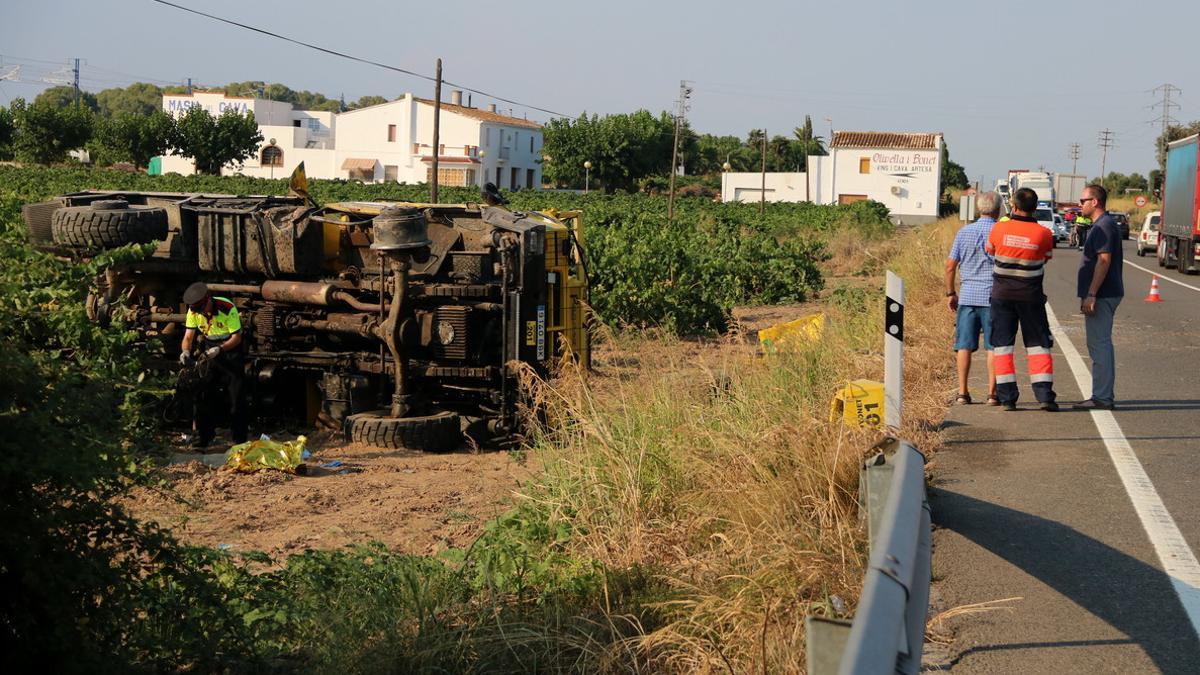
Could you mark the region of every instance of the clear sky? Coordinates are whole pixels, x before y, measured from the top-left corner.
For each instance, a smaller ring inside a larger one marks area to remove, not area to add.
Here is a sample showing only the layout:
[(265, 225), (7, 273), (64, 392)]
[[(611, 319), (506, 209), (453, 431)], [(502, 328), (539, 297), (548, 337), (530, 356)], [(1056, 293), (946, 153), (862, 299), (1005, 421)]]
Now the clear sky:
[[(1107, 170), (1146, 173), (1154, 167), (1153, 142), (1158, 130), (1153, 87), (1169, 82), (1183, 90), (1172, 113), (1180, 121), (1200, 120), (1200, 56), (1196, 53), (1199, 0), (1144, 0), (1135, 4), (1054, 0), (861, 2), (608, 0), (594, 3), (530, 1), (491, 3), (443, 0), (437, 2), (272, 0), (175, 0), (179, 4), (432, 76), (435, 57), (443, 57), (445, 78), (532, 105), (571, 115), (671, 108), (682, 78), (694, 82), (689, 117), (696, 131), (744, 136), (751, 127), (787, 134), (809, 114), (823, 137), (836, 130), (944, 131), (952, 155), (973, 178), (991, 182), (1010, 167), (1070, 171), (1069, 143), (1080, 143), (1079, 173), (1100, 173), (1099, 131), (1115, 131), (1115, 148), (1108, 152)], [(431, 82), (322, 54), (144, 0), (6, 0), (0, 10), (0, 75), (19, 64), (21, 81), (0, 81), (0, 105), (18, 96), (33, 98), (72, 57), (81, 57), (83, 87), (92, 91), (137, 81), (218, 85), (231, 81), (264, 80), (353, 100), (363, 95), (433, 94)], [(548, 115), (514, 106), (515, 113), (544, 121)], [(492, 101), (475, 95), (476, 107)]]

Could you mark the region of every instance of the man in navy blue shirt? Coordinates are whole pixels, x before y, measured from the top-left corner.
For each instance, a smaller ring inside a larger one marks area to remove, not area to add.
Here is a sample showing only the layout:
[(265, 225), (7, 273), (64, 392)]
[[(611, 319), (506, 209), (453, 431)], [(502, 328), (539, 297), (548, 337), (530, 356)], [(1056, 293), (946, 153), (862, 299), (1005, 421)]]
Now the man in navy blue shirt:
[(1107, 191), (1100, 185), (1090, 185), (1084, 189), (1081, 201), (1082, 215), (1092, 219), (1093, 223), (1085, 242), (1077, 279), (1077, 293), (1081, 300), (1081, 310), (1085, 317), (1087, 347), (1093, 363), (1091, 398), (1074, 405), (1075, 409), (1093, 410), (1098, 409), (1110, 410), (1114, 408), (1115, 366), (1115, 354), (1112, 339), (1112, 330), (1115, 311), (1124, 296), (1122, 239), (1119, 226), (1106, 211)]

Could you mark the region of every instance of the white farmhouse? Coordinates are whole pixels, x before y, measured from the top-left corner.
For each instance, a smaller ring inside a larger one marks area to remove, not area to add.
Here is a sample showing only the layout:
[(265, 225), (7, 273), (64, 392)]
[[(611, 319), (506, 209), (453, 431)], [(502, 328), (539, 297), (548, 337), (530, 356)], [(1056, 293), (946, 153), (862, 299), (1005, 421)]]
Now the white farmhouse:
[(903, 224), (920, 224), (937, 220), (941, 190), (941, 172), (943, 135), (939, 133), (908, 133), (836, 131), (827, 156), (808, 156), (806, 173), (767, 173), (765, 183), (760, 172), (722, 174), (722, 201), (808, 201), (827, 204), (845, 204), (868, 199), (880, 202), (887, 206), (892, 220)]
[[(291, 104), (255, 98), (227, 97), (221, 91), (163, 96), (163, 110), (181, 116), (189, 107), (200, 105), (216, 115), (228, 109), (254, 113), (264, 139), (256, 155), (239, 166), (227, 166), (222, 173), (264, 177), (286, 176), (303, 160), (308, 177), (411, 183), (427, 182), (432, 178), (434, 101), (407, 94), (393, 101), (341, 113), (293, 110)], [(439, 184), (445, 186), (481, 186), (490, 181), (507, 190), (541, 188), (542, 129), (539, 123), (498, 113), (492, 104), (485, 110), (462, 105), (461, 91), (452, 91), (450, 102), (442, 102), (440, 117)], [(190, 159), (170, 154), (162, 159), (162, 172), (194, 173)]]

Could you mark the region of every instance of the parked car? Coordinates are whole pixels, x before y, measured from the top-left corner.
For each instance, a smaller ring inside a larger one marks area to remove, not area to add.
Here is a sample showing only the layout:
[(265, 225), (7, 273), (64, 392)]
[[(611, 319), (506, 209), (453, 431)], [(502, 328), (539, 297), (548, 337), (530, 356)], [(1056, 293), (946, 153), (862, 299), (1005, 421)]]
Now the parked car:
[(1161, 220), (1161, 211), (1153, 211), (1146, 215), (1142, 225), (1136, 245), (1136, 252), (1138, 256), (1143, 256), (1149, 251), (1157, 251), (1159, 235), (1159, 228)]
[(1122, 239), (1130, 239), (1130, 226), (1128, 214), (1121, 212), (1109, 212), (1109, 214), (1117, 224), (1120, 229)]

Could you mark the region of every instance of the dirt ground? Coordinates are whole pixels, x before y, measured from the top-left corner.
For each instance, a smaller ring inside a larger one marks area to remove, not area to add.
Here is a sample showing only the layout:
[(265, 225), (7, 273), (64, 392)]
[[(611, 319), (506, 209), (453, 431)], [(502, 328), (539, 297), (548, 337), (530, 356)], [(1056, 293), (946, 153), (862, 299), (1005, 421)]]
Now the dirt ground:
[(504, 451), (431, 454), (409, 451), (382, 450), (359, 444), (342, 444), (335, 438), (317, 436), (308, 443), (307, 475), (290, 475), (275, 471), (241, 474), (197, 460), (170, 465), (160, 470), (167, 486), (158, 489), (140, 488), (126, 501), (134, 515), (169, 528), (184, 542), (239, 551), (259, 550), (277, 557), (316, 548), (327, 549), (377, 540), (400, 552), (426, 555), (467, 545), (482, 532), (485, 522), (510, 508), (512, 494), (531, 470)]
[[(486, 522), (512, 507), (519, 486), (537, 473), (537, 457), (495, 450), (475, 452), (466, 449), (444, 454), (379, 449), (358, 444), (345, 444), (336, 435), (316, 433), (308, 435), (307, 475), (290, 475), (275, 471), (241, 474), (220, 466), (226, 445), (211, 448), (206, 456), (176, 452), (175, 463), (160, 469), (163, 487), (136, 489), (125, 503), (137, 518), (157, 522), (188, 543), (242, 551), (257, 550), (279, 557), (309, 549), (328, 549), (377, 540), (400, 552), (425, 555), (469, 545), (482, 531)], [(623, 384), (635, 379), (653, 357), (646, 349), (669, 349), (673, 359), (699, 364), (719, 360), (724, 352), (754, 349), (756, 330), (812, 312), (815, 304), (736, 309), (734, 334), (716, 339), (671, 341), (636, 341), (631, 352), (607, 343), (595, 346), (590, 385), (598, 396), (620, 396)], [(296, 434), (272, 433), (275, 440), (292, 440)]]

